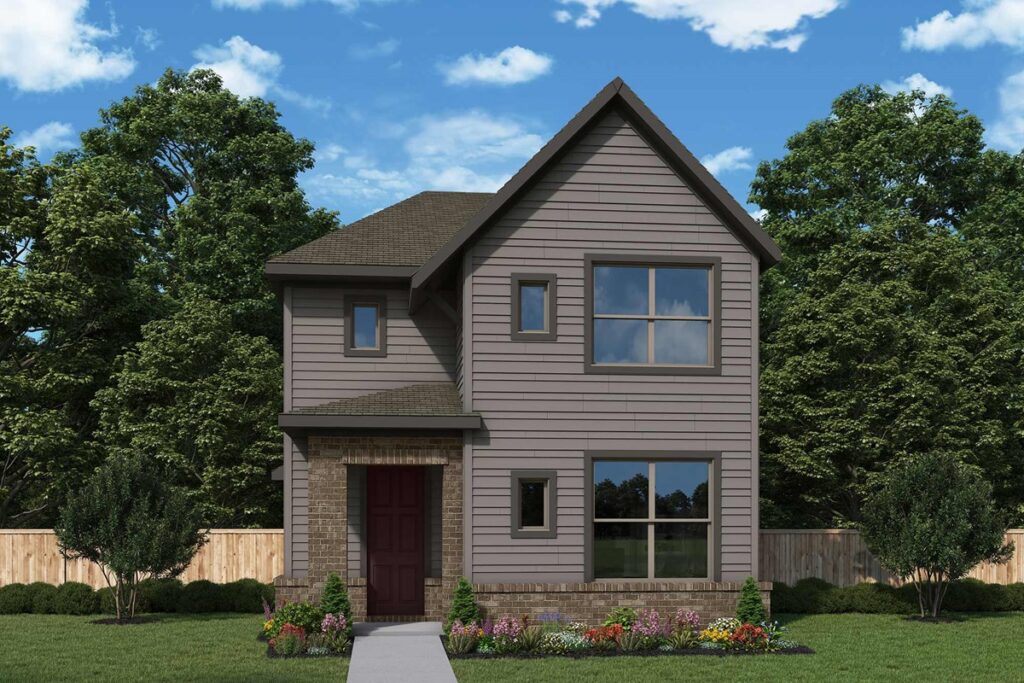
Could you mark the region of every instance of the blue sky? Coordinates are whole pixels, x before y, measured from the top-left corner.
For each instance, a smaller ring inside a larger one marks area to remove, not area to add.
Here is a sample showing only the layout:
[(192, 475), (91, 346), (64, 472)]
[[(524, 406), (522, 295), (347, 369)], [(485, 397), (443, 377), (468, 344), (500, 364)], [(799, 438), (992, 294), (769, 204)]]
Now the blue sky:
[(494, 190), (615, 75), (622, 76), (742, 203), (757, 161), (781, 156), (787, 136), (826, 114), (834, 96), (859, 83), (883, 83), (894, 89), (916, 84), (932, 92), (944, 91), (985, 121), (991, 145), (1017, 152), (1024, 141), (1024, 0), (956, 0), (889, 2), (858, 0), (519, 0), (515, 1), (345, 0), (181, 0), (174, 2), (71, 0), (0, 0), (0, 124), (13, 128), (17, 142), (35, 144), (43, 158), (75, 142), (78, 133), (98, 122), (97, 110), (130, 93), (136, 84), (154, 81), (165, 68), (191, 69), (199, 63), (214, 66), (238, 94), (264, 96), (278, 103), (286, 127), (318, 145), (318, 166), (301, 179), (313, 204), (335, 209), (346, 223), (422, 189)]

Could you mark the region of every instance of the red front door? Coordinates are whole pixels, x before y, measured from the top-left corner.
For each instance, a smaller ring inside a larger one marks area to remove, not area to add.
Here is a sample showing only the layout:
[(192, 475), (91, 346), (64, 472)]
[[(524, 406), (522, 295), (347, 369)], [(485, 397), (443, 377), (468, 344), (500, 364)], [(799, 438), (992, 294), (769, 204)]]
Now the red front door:
[(422, 615), (424, 611), (424, 478), (422, 467), (408, 466), (372, 466), (367, 468), (368, 611), (370, 615)]

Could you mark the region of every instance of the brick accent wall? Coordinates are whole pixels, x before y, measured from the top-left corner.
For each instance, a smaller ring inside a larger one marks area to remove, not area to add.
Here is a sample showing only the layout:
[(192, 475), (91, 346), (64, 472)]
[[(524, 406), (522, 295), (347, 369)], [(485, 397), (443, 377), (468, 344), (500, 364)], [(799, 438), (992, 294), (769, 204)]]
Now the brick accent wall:
[(442, 565), (440, 577), (424, 577), (424, 620), (443, 620), (449, 608), (452, 592), (462, 570), (463, 554), (462, 435), (440, 436), (310, 436), (308, 441), (309, 479), (309, 569), (307, 577), (278, 577), (275, 581), (277, 601), (318, 600), (326, 577), (332, 571), (346, 578), (354, 620), (367, 619), (367, 577), (352, 576), (347, 571), (347, 469), (349, 465), (442, 465), (441, 535)]
[[(663, 614), (673, 613), (681, 607), (699, 612), (702, 621), (735, 616), (742, 582), (695, 582), (691, 583), (645, 582), (599, 583), (601, 582), (569, 584), (479, 584), (474, 586), (478, 603), (486, 616), (493, 619), (502, 614), (526, 615), (532, 618), (556, 612), (574, 621), (580, 621), (590, 625), (599, 625), (615, 607), (655, 608)], [(759, 582), (766, 609), (770, 609), (771, 582)]]

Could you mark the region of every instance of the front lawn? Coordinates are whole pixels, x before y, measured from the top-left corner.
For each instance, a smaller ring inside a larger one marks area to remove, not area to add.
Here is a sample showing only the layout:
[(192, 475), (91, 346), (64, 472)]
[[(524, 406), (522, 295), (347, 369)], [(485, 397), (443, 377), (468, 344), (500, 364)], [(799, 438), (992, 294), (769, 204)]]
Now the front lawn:
[(816, 650), (814, 655), (651, 657), (618, 657), (577, 659), (550, 658), (539, 660), (455, 660), (451, 662), (460, 683), (487, 683), (493, 681), (523, 681), (611, 683), (700, 680), (737, 681), (753, 680), (782, 681), (876, 680), (883, 681), (917, 680), (998, 681), (1020, 681), (1024, 667), (1024, 614), (1016, 613), (966, 615), (954, 623), (922, 623), (891, 615), (867, 615), (859, 614), (792, 616), (780, 618), (790, 628), (787, 637)]
[(346, 680), (348, 660), (336, 658), (285, 660), (265, 657), (266, 644), (255, 639), (263, 623), (262, 615), (217, 614), (209, 615), (158, 614), (152, 623), (123, 626), (92, 625), (100, 615), (80, 617), (24, 614), (0, 617), (0, 681), (87, 681), (273, 681)]

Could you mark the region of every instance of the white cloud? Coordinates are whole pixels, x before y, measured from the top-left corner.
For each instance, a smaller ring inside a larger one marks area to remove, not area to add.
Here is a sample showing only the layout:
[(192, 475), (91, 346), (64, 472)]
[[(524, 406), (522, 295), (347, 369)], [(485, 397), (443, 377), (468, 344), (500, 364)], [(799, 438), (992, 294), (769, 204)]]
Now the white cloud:
[[(693, 30), (705, 32), (714, 44), (736, 50), (747, 50), (764, 46), (796, 52), (807, 38), (803, 28), (808, 20), (823, 18), (841, 6), (845, 0), (559, 0), (562, 4), (579, 8), (573, 23), (580, 28), (592, 27), (601, 17), (603, 11), (615, 5), (623, 4), (642, 16), (657, 20), (687, 20)], [(556, 21), (564, 22), (574, 19), (569, 12), (561, 10), (555, 14)]]
[(137, 27), (136, 34), (136, 41), (149, 51), (155, 50), (161, 43), (158, 31), (155, 29)]
[(70, 124), (56, 121), (52, 121), (44, 124), (33, 130), (17, 135), (12, 142), (19, 147), (33, 146), (38, 154), (48, 151), (74, 147), (76, 143), (73, 137), (74, 130)]
[(278, 54), (259, 47), (236, 35), (226, 41), (220, 46), (201, 46), (193, 54), (199, 61), (191, 69), (211, 69), (220, 75), (225, 87), (241, 97), (264, 97), (275, 83), (282, 68), (282, 60)]
[[(212, 0), (213, 6), (218, 9), (228, 8), (254, 11), (259, 10), (267, 6), (275, 6), (290, 8), (305, 4), (307, 0)], [(354, 11), (362, 4), (385, 4), (397, 0), (318, 0), (335, 6), (344, 11)], [(312, 2), (317, 0), (308, 0)]]
[(120, 80), (131, 74), (136, 65), (130, 49), (102, 50), (97, 43), (117, 37), (116, 26), (105, 29), (86, 22), (84, 16), (89, 0), (4, 0), (0, 30), (0, 80), (8, 80), (17, 90), (38, 92), (59, 90), (93, 80)]
[(882, 89), (891, 94), (899, 92), (922, 91), (926, 97), (930, 98), (940, 94), (948, 97), (952, 97), (952, 89), (941, 85), (929, 79), (919, 72), (911, 75), (905, 78), (901, 81), (886, 81), (881, 84)]
[(1024, 48), (1024, 4), (1019, 0), (964, 0), (965, 11), (955, 15), (946, 9), (932, 17), (902, 31), (902, 45), (905, 50), (916, 49), (932, 51), (940, 51), (952, 46), (967, 48), (976, 48), (989, 43), (996, 43), (1016, 48)]
[(284, 65), (280, 55), (251, 43), (236, 35), (217, 46), (205, 45), (194, 51), (193, 56), (199, 60), (190, 70), (210, 69), (220, 75), (225, 87), (240, 97), (256, 97), (265, 98), (270, 95), (309, 109), (327, 110), (331, 106), (329, 101), (301, 94), (283, 86), (277, 82)]
[(319, 162), (334, 162), (336, 167), (311, 175), (305, 184), (312, 194), (327, 199), (392, 200), (423, 189), (492, 192), (497, 190), (523, 162), (534, 154), (544, 142), (543, 138), (513, 119), (494, 116), (479, 109), (449, 115), (424, 117), (394, 126), (395, 132), (400, 132), (402, 161), (389, 167), (378, 164), (369, 154), (352, 152), (338, 144), (327, 145), (318, 157)]
[(451, 62), (440, 66), (448, 85), (478, 83), (500, 85), (509, 85), (527, 82), (545, 74), (550, 71), (553, 61), (550, 57), (517, 45), (505, 49), (492, 56), (466, 54)]
[(348, 152), (345, 147), (335, 143), (329, 143), (315, 150), (314, 157), (317, 162), (332, 162), (340, 158)]
[(768, 213), (766, 209), (760, 208), (756, 210), (748, 212), (751, 217), (756, 221), (760, 222), (766, 217)]
[(753, 154), (751, 148), (739, 146), (734, 146), (712, 155), (704, 156), (700, 161), (710, 173), (716, 176), (720, 174), (738, 170), (748, 170), (752, 168), (751, 160)]
[(354, 59), (365, 60), (392, 55), (398, 49), (400, 42), (396, 39), (389, 39), (370, 45), (355, 45), (349, 48), (349, 53)]
[(1000, 87), (1000, 115), (988, 132), (988, 140), (993, 146), (1015, 152), (1020, 151), (1024, 144), (1024, 70), (1007, 78)]

